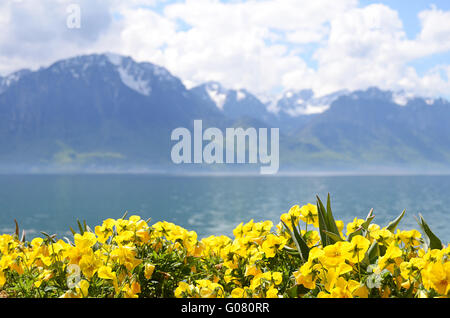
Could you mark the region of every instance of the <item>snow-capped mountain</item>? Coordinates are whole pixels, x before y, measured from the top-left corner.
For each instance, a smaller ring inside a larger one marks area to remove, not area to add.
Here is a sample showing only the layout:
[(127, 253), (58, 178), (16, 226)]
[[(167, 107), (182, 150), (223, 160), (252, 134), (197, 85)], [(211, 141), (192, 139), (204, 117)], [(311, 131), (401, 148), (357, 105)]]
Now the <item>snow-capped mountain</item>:
[(14, 72), (5, 77), (0, 77), (0, 94), (10, 87), (10, 86), (19, 81), (21, 77), (25, 76), (31, 72), (32, 71), (28, 70), (24, 69), (26, 70), (22, 70), (15, 72)]
[(164, 68), (150, 63), (139, 63), (128, 57), (111, 54), (94, 54), (62, 60), (36, 71), (23, 70), (0, 78), (0, 168), (12, 164), (35, 165), (70, 165), (78, 167), (92, 164), (121, 166), (134, 164), (170, 167), (171, 131), (179, 127), (192, 128), (194, 119), (202, 119), (205, 126), (221, 128), (243, 126), (280, 128), (280, 152), (281, 168), (302, 169), (313, 166), (322, 167), (369, 165), (410, 165), (417, 163), (450, 168), (450, 105), (446, 100), (417, 97), (404, 92), (394, 92), (373, 88), (351, 92), (343, 91), (324, 96), (316, 96), (311, 90), (287, 91), (277, 100), (272, 102), (279, 112), (269, 111), (270, 106), (245, 89), (228, 89), (216, 82), (209, 82), (188, 90), (179, 79)]
[(312, 90), (302, 90), (298, 91), (288, 90), (283, 95), (276, 103), (278, 110), (292, 117), (298, 117), (304, 115), (309, 115), (318, 114), (322, 113), (330, 108), (331, 104), (341, 96), (348, 94), (348, 91), (340, 91), (320, 97), (316, 97)]
[(180, 80), (172, 75), (167, 69), (147, 62), (139, 63), (133, 60), (132, 58), (110, 53), (106, 53), (108, 54), (80, 56), (58, 62), (50, 66), (49, 70), (54, 74), (65, 73), (69, 73), (73, 78), (82, 80), (90, 75), (89, 70), (92, 67), (109, 68), (117, 72), (123, 84), (129, 88), (142, 95), (146, 96), (150, 96), (153, 89), (163, 88), (161, 87), (180, 89), (184, 88)]
[(220, 110), (226, 117), (234, 120), (245, 117), (250, 117), (267, 123), (271, 123), (275, 120), (275, 116), (267, 110), (267, 105), (263, 103), (256, 97), (245, 89), (230, 89), (224, 88), (219, 82), (209, 82), (195, 87), (190, 90), (193, 94), (206, 103)]
[(170, 156), (170, 132), (176, 127), (190, 127), (193, 123), (193, 118), (207, 118), (210, 123), (219, 126), (223, 121), (221, 113), (198, 101), (185, 87), (180, 80), (161, 67), (148, 63), (137, 63), (130, 58), (100, 54), (94, 54), (62, 60), (33, 72), (24, 73), (20, 76), (9, 76), (2, 80), (4, 90), (0, 95), (0, 166), (2, 162), (67, 163), (102, 162), (125, 162), (167, 163)]

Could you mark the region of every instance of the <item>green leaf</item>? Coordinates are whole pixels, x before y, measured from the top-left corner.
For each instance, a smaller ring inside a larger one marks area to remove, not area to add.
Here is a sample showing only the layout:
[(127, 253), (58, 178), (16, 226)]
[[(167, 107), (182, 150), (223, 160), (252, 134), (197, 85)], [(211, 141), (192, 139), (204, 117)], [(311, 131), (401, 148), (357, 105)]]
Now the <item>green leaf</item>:
[(309, 256), (309, 248), (304, 240), (296, 226), (295, 225), (294, 220), (291, 216), (291, 222), (296, 240), (298, 241), (298, 244), (301, 250), (301, 254), (302, 254), (304, 260), (307, 261)]
[(375, 264), (379, 256), (379, 251), (378, 244), (375, 240), (369, 248), (365, 255), (363, 262), (366, 265)]
[(70, 230), (75, 237), (76, 232), (74, 231), (72, 227), (69, 226)]
[(348, 235), (347, 240), (349, 242), (351, 241), (353, 237), (358, 235), (362, 235), (363, 226), (361, 225), (358, 229)]
[(375, 217), (373, 214), (373, 207), (369, 212), (369, 214), (367, 216), (365, 221), (362, 225), (362, 227), (366, 230), (368, 230), (368, 228), (370, 224)]
[(297, 298), (298, 296), (298, 285), (294, 285), (294, 286), (290, 288), (286, 291), (288, 296), (291, 298)]
[(393, 233), (394, 233), (395, 230), (397, 226), (405, 214), (406, 212), (406, 210), (403, 210), (403, 211), (396, 219), (392, 221), (388, 224), (387, 229)]
[(288, 246), (284, 246), (283, 249), (288, 253), (292, 255), (299, 255), (299, 252), (295, 249)]
[(82, 225), (78, 219), (77, 218), (77, 222), (80, 232), (80, 234), (83, 235), (84, 234), (84, 230)]
[(328, 230), (328, 229), (326, 225), (325, 218), (326, 218), (325, 213), (326, 212), (324, 207), (323, 204), (318, 196), (317, 197), (317, 208), (318, 212), (319, 228), (319, 233), (321, 238), (322, 246), (325, 247), (331, 244), (332, 243), (328, 236), (323, 232)]
[(421, 214), (419, 213), (420, 222), (418, 222), (423, 231), (426, 235), (429, 240), (429, 247), (432, 249), (437, 249), (441, 250), (443, 247), (443, 245), (440, 239), (433, 233)]
[(326, 218), (327, 222), (327, 229), (328, 231), (333, 233), (340, 237), (340, 234), (338, 229), (334, 218), (332, 213), (331, 206), (330, 194), (328, 192), (327, 201), (327, 206), (326, 210), (327, 216)]
[(285, 228), (287, 230), (291, 237), (299, 253), (300, 258), (305, 262), (307, 261), (303, 258), (302, 251), (298, 242), (296, 239), (294, 234), (290, 229), (285, 223), (282, 219), (281, 221)]
[(19, 230), (19, 226), (18, 223), (16, 219), (14, 219), (15, 225), (15, 234), (18, 238), (20, 234)]
[(334, 233), (326, 231), (324, 231), (327, 236), (332, 240), (335, 242), (344, 241), (340, 235), (337, 235)]

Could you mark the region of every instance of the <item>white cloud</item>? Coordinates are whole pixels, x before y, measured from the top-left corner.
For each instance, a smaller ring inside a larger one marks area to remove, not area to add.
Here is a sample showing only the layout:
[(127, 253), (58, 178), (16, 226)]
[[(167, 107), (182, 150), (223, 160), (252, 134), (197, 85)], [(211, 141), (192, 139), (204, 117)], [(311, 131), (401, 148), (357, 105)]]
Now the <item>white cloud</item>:
[[(444, 94), (448, 92), (449, 82), (439, 76), (437, 72), (430, 70), (425, 76), (421, 77), (417, 74), (416, 70), (408, 64), (415, 59), (448, 50), (441, 42), (442, 26), (439, 32), (431, 31), (426, 31), (426, 26), (436, 13), (434, 9), (429, 12), (420, 14), (423, 27), (421, 34), (415, 39), (411, 40), (407, 38), (401, 21), (397, 12), (384, 5), (376, 4), (361, 8), (355, 8), (332, 20), (327, 44), (316, 52), (315, 56), (319, 64), (313, 88), (320, 94), (329, 93), (343, 88), (351, 90), (376, 86), (387, 89), (414, 91), (423, 95), (429, 95)], [(446, 22), (448, 29), (450, 22)], [(440, 11), (437, 15), (443, 15)]]
[[(293, 0), (253, 0), (224, 3), (216, 0), (188, 0), (170, 4), (163, 0), (135, 0), (127, 1), (77, 0), (82, 9), (82, 28), (78, 31), (65, 28), (66, 8), (72, 0), (27, 0), (17, 4), (9, 0), (0, 4), (0, 28), (6, 32), (0, 32), (0, 75), (24, 67), (37, 67), (73, 55), (96, 52), (115, 52), (131, 56), (139, 61), (148, 61), (164, 66), (190, 86), (209, 81), (218, 81), (231, 88), (245, 88), (260, 96), (279, 90), (313, 88), (319, 96), (336, 90), (364, 88), (370, 86), (419, 92), (424, 95), (447, 94), (450, 88), (447, 74), (450, 65), (439, 65), (420, 76), (410, 63), (416, 59), (450, 51), (450, 13), (433, 6), (417, 15), (422, 29), (415, 39), (408, 39), (398, 12), (381, 3), (358, 8), (358, 0), (317, 0), (313, 1)], [(313, 54), (307, 61), (303, 55), (305, 45), (313, 45)], [(151, 10), (158, 4), (165, 4), (164, 11)]]

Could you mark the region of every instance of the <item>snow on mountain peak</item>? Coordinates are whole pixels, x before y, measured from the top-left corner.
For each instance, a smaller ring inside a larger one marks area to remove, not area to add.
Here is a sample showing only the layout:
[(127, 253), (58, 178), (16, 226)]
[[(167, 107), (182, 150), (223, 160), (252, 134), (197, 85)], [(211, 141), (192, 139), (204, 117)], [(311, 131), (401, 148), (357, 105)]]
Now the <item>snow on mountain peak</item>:
[(120, 76), (122, 83), (131, 89), (141, 94), (146, 96), (150, 96), (152, 89), (147, 75), (145, 71), (141, 65), (135, 62), (131, 58), (127, 58), (117, 54), (111, 53), (107, 53), (103, 55), (108, 59), (111, 64), (115, 66)]
[(412, 100), (418, 98), (422, 99), (427, 105), (431, 106), (435, 104), (436, 100), (436, 99), (424, 97), (420, 97), (411, 92), (406, 92), (402, 90), (402, 91), (393, 92), (392, 95), (392, 102), (400, 106), (405, 106)]
[(123, 67), (121, 66), (117, 68), (123, 83), (123, 84), (143, 95), (148, 96), (150, 95), (151, 91), (151, 86), (150, 86), (148, 81), (147, 81), (142, 78), (142, 74), (138, 74), (131, 72), (130, 71), (130, 67)]
[(238, 90), (236, 94), (237, 101), (240, 101), (246, 98), (247, 97), (247, 93), (246, 95), (245, 91), (241, 90)]
[(406, 106), (411, 98), (415, 97), (414, 96), (403, 91), (398, 91), (393, 93), (392, 94), (392, 102), (400, 106)]
[(9, 87), (15, 83), (16, 83), (25, 75), (31, 72), (32, 71), (28, 70), (24, 69), (25, 70), (20, 70), (10, 74), (7, 76), (3, 78), (0, 77), (0, 93), (1, 93)]
[(332, 103), (338, 98), (347, 93), (343, 91), (319, 97), (315, 96), (313, 91), (308, 89), (304, 90), (296, 91), (290, 90), (284, 93), (282, 98), (277, 102), (277, 108), (281, 111), (292, 117), (297, 117), (303, 115), (309, 115), (322, 113), (329, 109)]
[(227, 96), (227, 92), (222, 89), (218, 83), (208, 83), (206, 86), (206, 91), (211, 100), (214, 102), (219, 109), (223, 110), (224, 105), (226, 101)]

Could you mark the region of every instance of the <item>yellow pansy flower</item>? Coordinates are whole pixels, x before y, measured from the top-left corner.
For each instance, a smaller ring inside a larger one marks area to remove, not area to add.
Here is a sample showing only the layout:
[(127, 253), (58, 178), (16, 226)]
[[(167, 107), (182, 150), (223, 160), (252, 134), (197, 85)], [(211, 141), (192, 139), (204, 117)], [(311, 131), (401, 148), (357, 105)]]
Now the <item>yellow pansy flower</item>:
[(150, 278), (154, 275), (153, 274), (155, 268), (155, 265), (151, 264), (145, 264), (144, 274), (146, 279), (152, 279)]
[(421, 233), (416, 230), (412, 230), (408, 231), (402, 231), (398, 234), (397, 235), (403, 243), (404, 243), (406, 247), (411, 246), (415, 247), (421, 244), (420, 240), (421, 236)]
[(110, 266), (101, 266), (98, 270), (98, 277), (103, 279), (112, 280), (116, 279), (116, 273), (113, 272)]
[(364, 222), (366, 222), (362, 219), (359, 219), (355, 217), (353, 221), (347, 224), (347, 228), (346, 226), (347, 231), (346, 235), (347, 237), (352, 233), (359, 229)]
[(346, 246), (347, 259), (353, 263), (359, 263), (363, 260), (366, 253), (370, 246), (370, 241), (364, 237), (360, 235), (357, 235), (352, 238), (351, 243), (347, 248)]
[(347, 256), (348, 256), (348, 252), (351, 248), (351, 243), (346, 241), (342, 241), (338, 242), (334, 243), (336, 244), (326, 246), (323, 250), (324, 252), (323, 256), (321, 257), (321, 261), (323, 262), (325, 266), (330, 267), (335, 267), (344, 262)]
[(91, 252), (92, 253), (84, 254), (81, 258), (81, 259), (79, 263), (80, 268), (82, 272), (86, 277), (90, 279), (98, 270), (102, 264), (102, 262), (95, 254)]
[(299, 216), (302, 221), (308, 224), (310, 224), (317, 228), (319, 227), (318, 212), (317, 207), (318, 206), (310, 204), (309, 204), (302, 206), (300, 210), (300, 216)]
[(75, 246), (83, 250), (86, 249), (91, 248), (97, 241), (96, 235), (93, 233), (85, 231), (82, 236), (81, 234), (75, 233), (74, 238)]

